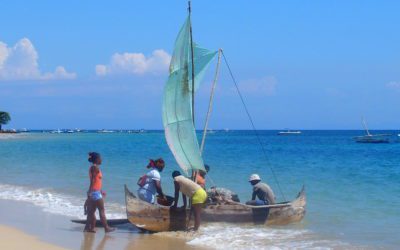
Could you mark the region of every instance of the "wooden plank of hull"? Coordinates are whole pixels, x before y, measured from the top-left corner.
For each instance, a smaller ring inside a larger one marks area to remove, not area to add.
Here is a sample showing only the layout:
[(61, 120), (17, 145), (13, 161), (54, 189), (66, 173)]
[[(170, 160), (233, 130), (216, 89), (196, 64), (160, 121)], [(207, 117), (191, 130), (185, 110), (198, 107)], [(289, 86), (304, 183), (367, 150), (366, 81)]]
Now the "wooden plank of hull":
[(301, 221), (304, 217), (305, 213), (306, 199), (304, 188), (303, 188), (298, 195), (296, 199), (290, 202), (290, 206), (278, 207), (270, 208), (267, 220), (262, 215), (258, 216), (254, 216), (252, 212), (257, 213), (257, 210), (265, 210), (265, 208), (257, 208), (255, 209), (247, 207), (243, 205), (235, 204), (227, 204), (207, 205), (203, 211), (202, 216), (202, 220), (206, 222), (220, 222), (243, 223), (250, 223), (254, 222), (258, 223), (262, 222), (268, 225), (283, 225), (295, 222)]
[[(306, 195), (303, 187), (296, 199), (290, 202), (290, 206), (276, 207), (270, 208), (268, 216), (266, 221), (262, 211), (266, 208), (251, 208), (244, 205), (236, 204), (227, 204), (207, 205), (203, 210), (202, 217), (202, 221), (207, 222), (249, 223), (253, 223), (271, 225), (283, 225), (300, 221), (305, 217)], [(125, 187), (125, 191), (127, 215), (129, 221), (136, 226), (153, 232), (185, 230), (188, 222), (189, 211), (170, 211), (169, 207), (157, 205), (152, 205), (137, 198)]]
[(157, 205), (150, 204), (139, 199), (129, 191), (125, 185), (125, 191), (126, 207), (127, 217), (130, 222), (136, 226), (143, 229), (154, 232), (169, 231), (174, 231), (185, 230), (187, 225), (189, 211), (171, 211), (169, 207)]

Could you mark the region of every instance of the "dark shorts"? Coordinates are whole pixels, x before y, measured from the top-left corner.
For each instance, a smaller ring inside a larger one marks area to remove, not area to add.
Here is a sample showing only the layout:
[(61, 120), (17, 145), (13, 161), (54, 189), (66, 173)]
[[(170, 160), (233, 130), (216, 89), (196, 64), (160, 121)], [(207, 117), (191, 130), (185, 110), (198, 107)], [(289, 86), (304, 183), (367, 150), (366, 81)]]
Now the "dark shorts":
[(245, 203), (248, 205), (259, 206), (265, 205), (268, 205), (268, 202), (267, 201), (257, 200), (252, 200)]

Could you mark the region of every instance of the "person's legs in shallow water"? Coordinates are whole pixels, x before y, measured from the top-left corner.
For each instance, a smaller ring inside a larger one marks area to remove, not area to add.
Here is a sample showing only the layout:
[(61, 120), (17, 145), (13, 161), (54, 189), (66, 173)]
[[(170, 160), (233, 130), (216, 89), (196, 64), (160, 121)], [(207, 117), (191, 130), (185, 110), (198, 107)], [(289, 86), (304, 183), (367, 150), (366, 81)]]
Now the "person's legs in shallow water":
[(90, 199), (88, 199), (87, 208), (87, 219), (85, 227), (84, 232), (90, 232), (95, 233), (96, 215), (95, 217), (96, 207), (95, 202)]
[(193, 204), (192, 207), (194, 214), (194, 218), (195, 222), (194, 229), (196, 232), (199, 228), (201, 223), (201, 216), (202, 208), (203, 204)]
[(115, 231), (115, 228), (113, 228), (109, 226), (108, 225), (105, 213), (104, 202), (104, 200), (102, 199), (100, 199), (96, 201), (96, 207), (99, 209), (100, 219), (104, 227), (106, 233), (110, 232)]

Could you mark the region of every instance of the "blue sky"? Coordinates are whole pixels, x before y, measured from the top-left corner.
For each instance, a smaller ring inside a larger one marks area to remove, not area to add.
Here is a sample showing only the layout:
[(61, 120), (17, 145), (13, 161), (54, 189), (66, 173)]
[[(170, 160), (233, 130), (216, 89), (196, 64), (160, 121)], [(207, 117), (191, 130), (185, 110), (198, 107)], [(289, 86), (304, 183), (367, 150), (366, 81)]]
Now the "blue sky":
[[(395, 1), (208, 1), (193, 0), (193, 19), (194, 39), (203, 46), (214, 49), (223, 48), (229, 60), (258, 128), (267, 129), (360, 129), (360, 116), (365, 115), (371, 129), (400, 128), (400, 33), (398, 28), (400, 3)], [(8, 128), (161, 128), (161, 101), (163, 87), (167, 78), (168, 62), (176, 35), (186, 16), (187, 1), (3, 1), (0, 10), (0, 108), (11, 113), (13, 120)], [(251, 128), (226, 69), (223, 65), (210, 128)], [(213, 70), (214, 62), (197, 96), (197, 124), (203, 124)]]

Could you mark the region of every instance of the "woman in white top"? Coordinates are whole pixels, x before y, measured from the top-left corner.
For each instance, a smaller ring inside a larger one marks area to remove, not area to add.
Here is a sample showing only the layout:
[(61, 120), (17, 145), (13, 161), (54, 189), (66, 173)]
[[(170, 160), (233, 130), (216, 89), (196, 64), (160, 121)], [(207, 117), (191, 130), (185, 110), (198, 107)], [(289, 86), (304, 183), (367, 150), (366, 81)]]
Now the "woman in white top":
[(161, 177), (160, 173), (164, 169), (165, 165), (164, 160), (160, 158), (154, 161), (152, 159), (147, 167), (147, 168), (151, 169), (150, 171), (140, 178), (138, 182), (139, 188), (137, 192), (139, 198), (142, 200), (152, 204), (156, 204), (156, 192), (163, 198), (165, 197), (162, 190), (161, 185)]

